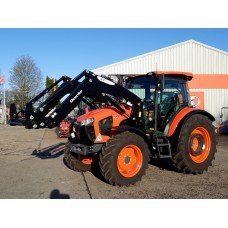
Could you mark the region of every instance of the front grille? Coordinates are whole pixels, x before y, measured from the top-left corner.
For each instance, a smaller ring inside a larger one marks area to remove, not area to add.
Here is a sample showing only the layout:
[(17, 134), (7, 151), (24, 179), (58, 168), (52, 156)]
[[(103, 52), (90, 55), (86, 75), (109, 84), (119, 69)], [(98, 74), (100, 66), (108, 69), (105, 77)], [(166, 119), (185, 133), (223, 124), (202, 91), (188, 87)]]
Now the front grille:
[(78, 138), (80, 143), (87, 145), (93, 145), (95, 139), (95, 135), (94, 128), (93, 126), (89, 126), (81, 125), (80, 121), (78, 124), (77, 122), (75, 126), (74, 126), (76, 130), (76, 134)]

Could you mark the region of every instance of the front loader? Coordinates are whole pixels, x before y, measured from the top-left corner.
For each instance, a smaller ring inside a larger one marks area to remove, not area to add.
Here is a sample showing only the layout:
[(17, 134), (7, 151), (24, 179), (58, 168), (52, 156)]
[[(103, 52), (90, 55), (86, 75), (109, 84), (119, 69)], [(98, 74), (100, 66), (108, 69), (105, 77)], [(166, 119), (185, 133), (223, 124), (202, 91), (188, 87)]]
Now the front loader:
[[(51, 86), (29, 102), (26, 107), (26, 120), (23, 124), (28, 128), (54, 128), (81, 102), (88, 106), (91, 111), (78, 117), (76, 123), (72, 124), (65, 148), (64, 159), (71, 169), (82, 172), (90, 171), (92, 166), (99, 164), (101, 173), (107, 182), (113, 185), (126, 186), (133, 184), (142, 179), (150, 159), (163, 158), (170, 158), (179, 171), (186, 173), (200, 174), (207, 170), (215, 156), (216, 148), (215, 130), (212, 124), (214, 117), (206, 111), (198, 109), (192, 106), (188, 91), (187, 82), (193, 78), (192, 73), (176, 72), (150, 72), (146, 74), (135, 75), (131, 74), (119, 75), (97, 75), (90, 71), (85, 70), (73, 79), (64, 76)], [(46, 98), (36, 108), (34, 104), (49, 92), (57, 83), (62, 83), (54, 93)]]

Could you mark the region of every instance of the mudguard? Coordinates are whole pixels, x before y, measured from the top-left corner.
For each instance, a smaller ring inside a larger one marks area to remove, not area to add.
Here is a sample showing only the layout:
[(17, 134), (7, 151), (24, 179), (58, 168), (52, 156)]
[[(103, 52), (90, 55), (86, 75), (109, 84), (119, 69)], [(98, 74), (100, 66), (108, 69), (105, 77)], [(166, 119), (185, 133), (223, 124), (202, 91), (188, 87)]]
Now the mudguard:
[(117, 129), (117, 133), (121, 133), (125, 131), (127, 131), (137, 134), (144, 139), (146, 143), (147, 143), (149, 148), (151, 152), (152, 155), (153, 153), (153, 144), (149, 138), (145, 133), (146, 132), (144, 132), (138, 128), (133, 127), (129, 126), (126, 126), (122, 125), (123, 126), (119, 126)]
[(211, 114), (204, 110), (188, 107), (184, 107), (186, 108), (181, 109), (169, 122), (166, 126), (165, 131), (164, 129), (165, 136), (166, 134), (169, 138), (170, 137), (173, 135), (179, 124), (183, 124), (182, 123), (193, 115), (198, 114), (200, 114), (208, 117), (211, 121), (215, 121), (215, 118)]

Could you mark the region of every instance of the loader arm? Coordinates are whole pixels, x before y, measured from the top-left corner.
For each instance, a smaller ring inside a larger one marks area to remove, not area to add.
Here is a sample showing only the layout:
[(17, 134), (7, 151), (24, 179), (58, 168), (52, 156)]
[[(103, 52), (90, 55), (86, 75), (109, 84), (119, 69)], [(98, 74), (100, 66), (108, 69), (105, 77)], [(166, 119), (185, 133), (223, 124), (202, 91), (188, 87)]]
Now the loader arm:
[[(32, 111), (32, 103), (35, 98), (28, 103), (26, 109), (26, 120), (25, 124), (27, 128), (45, 128), (43, 127), (54, 128), (82, 101), (86, 102), (88, 98), (94, 98), (99, 101), (108, 104), (108, 103), (116, 107), (121, 113), (126, 112), (120, 106), (118, 102), (115, 98), (124, 98), (129, 105), (134, 107), (134, 113), (132, 113), (132, 117), (138, 115), (138, 113), (142, 108), (142, 103), (140, 98), (128, 90), (103, 76), (95, 75), (93, 72), (85, 70), (80, 74), (70, 81), (68, 77), (61, 86), (50, 96), (36, 109)], [(58, 103), (62, 97), (69, 94), (62, 103), (58, 104)], [(95, 107), (92, 102), (90, 106), (94, 109)], [(53, 88), (54, 84), (50, 87)], [(90, 103), (87, 102), (88, 106)], [(40, 97), (41, 95), (36, 96)]]
[[(62, 77), (35, 97), (26, 104), (26, 108), (25, 117), (26, 119), (23, 124), (28, 128), (32, 128), (31, 123), (39, 121), (44, 116), (48, 114), (48, 112), (56, 106), (59, 100), (63, 97), (70, 91), (73, 84), (71, 81), (71, 78), (66, 76), (62, 76)], [(47, 97), (45, 101), (44, 101), (36, 108), (35, 109), (33, 105), (43, 97), (48, 94), (50, 90), (61, 83), (62, 82), (63, 82), (54, 93)]]

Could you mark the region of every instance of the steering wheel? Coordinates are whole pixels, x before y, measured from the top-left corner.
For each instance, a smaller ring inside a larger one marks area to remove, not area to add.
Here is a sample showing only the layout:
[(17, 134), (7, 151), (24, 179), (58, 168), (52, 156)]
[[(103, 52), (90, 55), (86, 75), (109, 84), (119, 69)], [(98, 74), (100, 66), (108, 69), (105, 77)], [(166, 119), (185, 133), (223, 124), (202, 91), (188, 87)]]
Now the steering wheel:
[(151, 99), (143, 99), (145, 105), (147, 109), (152, 109), (153, 111), (154, 107), (154, 101)]
[(174, 104), (174, 100), (171, 99), (173, 98), (169, 98), (167, 97), (160, 103), (160, 107), (161, 111), (166, 112), (166, 110), (167, 110), (171, 109)]

